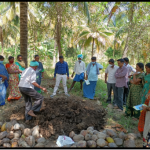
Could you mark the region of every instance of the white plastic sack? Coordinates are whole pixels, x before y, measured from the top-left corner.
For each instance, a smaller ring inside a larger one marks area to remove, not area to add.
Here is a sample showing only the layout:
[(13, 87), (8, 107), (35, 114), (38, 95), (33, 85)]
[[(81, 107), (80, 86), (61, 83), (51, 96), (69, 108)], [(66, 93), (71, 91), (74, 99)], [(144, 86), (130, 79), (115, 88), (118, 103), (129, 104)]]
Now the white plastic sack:
[(61, 147), (65, 145), (69, 145), (74, 143), (74, 142), (70, 137), (64, 136), (59, 136), (56, 143), (59, 147)]
[(86, 85), (89, 85), (90, 84), (89, 80), (85, 80)]

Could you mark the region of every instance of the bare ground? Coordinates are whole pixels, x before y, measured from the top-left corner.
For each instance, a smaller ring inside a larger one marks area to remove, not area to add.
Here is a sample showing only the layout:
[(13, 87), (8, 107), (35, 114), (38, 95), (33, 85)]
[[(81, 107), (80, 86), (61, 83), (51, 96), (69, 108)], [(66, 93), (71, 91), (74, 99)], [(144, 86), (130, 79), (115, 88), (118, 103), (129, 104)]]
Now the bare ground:
[[(0, 118), (0, 122), (6, 122), (10, 120), (11, 119), (15, 119), (20, 123), (24, 124), (26, 128), (27, 127), (30, 127), (36, 124), (38, 120), (34, 120), (30, 125), (27, 125), (23, 122), (25, 122), (24, 117), (24, 113), (25, 103), (23, 98), (19, 99), (21, 100), (15, 101), (14, 101), (11, 103), (6, 100), (6, 104), (4, 106), (0, 106), (0, 114), (1, 112)], [(70, 94), (75, 100), (77, 99), (82, 103), (86, 102), (88, 108), (89, 107), (90, 109), (90, 106), (95, 106), (95, 109), (100, 109), (102, 108), (101, 103), (98, 103), (98, 98), (92, 101), (88, 99), (82, 98), (81, 99), (82, 93), (81, 91), (78, 95), (74, 97), (74, 95)], [(43, 93), (44, 96), (46, 100), (45, 102), (49, 100), (51, 101), (50, 99), (50, 95), (52, 94), (55, 83), (55, 81), (51, 79), (44, 79), (44, 81), (42, 81), (42, 86), (46, 87), (48, 90), (48, 94)], [(107, 114), (106, 119), (106, 123), (104, 127), (101, 128), (111, 128), (113, 127), (111, 126), (118, 124), (118, 120), (117, 118), (109, 119), (109, 114)], [(61, 83), (58, 92), (57, 90), (57, 95), (55, 98), (55, 99), (59, 99), (61, 96), (63, 100), (64, 95), (62, 83)], [(61, 134), (61, 132), (64, 133), (65, 132), (58, 129), (59, 131), (56, 135), (52, 135), (49, 139), (52, 145), (55, 145), (56, 139), (58, 137), (58, 133)], [(138, 121), (135, 121), (133, 120), (134, 129), (132, 129), (131, 133), (136, 133), (138, 132), (137, 125)], [(109, 111), (116, 116), (120, 116), (123, 115), (119, 112), (115, 110), (108, 108)], [(134, 142), (136, 143), (136, 147), (142, 147), (142, 138), (140, 139), (138, 139)], [(73, 80), (68, 80), (67, 83), (69, 86), (69, 88)], [(124, 127), (127, 131), (128, 131), (128, 128)], [(44, 110), (47, 111), (46, 113), (48, 113), (48, 111), (49, 110)], [(69, 131), (69, 130), (67, 130), (67, 135)], [(50, 103), (48, 101), (49, 105), (50, 107)], [(44, 115), (44, 112), (40, 112), (43, 113)], [(98, 129), (99, 131), (100, 129), (100, 128)], [(63, 102), (62, 105), (63, 107)], [(71, 131), (71, 128), (69, 128), (70, 129)], [(40, 114), (39, 115), (40, 117)], [(42, 127), (42, 124), (41, 125)], [(89, 124), (88, 125), (89, 127)], [(58, 127), (59, 129), (59, 126)]]

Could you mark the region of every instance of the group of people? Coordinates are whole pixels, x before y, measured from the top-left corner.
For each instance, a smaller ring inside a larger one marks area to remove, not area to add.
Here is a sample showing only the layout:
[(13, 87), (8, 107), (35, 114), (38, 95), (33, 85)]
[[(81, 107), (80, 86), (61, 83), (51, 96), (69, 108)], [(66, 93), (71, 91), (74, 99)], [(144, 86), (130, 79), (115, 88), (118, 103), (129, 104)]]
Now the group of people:
[[(78, 59), (75, 63), (73, 72), (71, 76), (73, 79), (74, 73), (75, 75), (73, 82), (68, 92), (66, 83), (67, 77), (69, 80), (69, 70), (67, 62), (65, 62), (63, 56), (59, 56), (59, 62), (57, 62), (55, 66), (54, 79), (54, 81), (56, 77), (56, 82), (53, 93), (51, 96), (53, 98), (56, 94), (58, 88), (61, 80), (62, 80), (65, 94), (67, 96), (71, 96), (68, 94), (74, 86), (76, 82), (80, 82), (80, 87), (81, 91), (83, 86), (83, 96), (90, 99), (94, 99), (96, 84), (98, 79), (98, 75), (100, 74), (99, 70), (103, 69), (103, 66), (100, 64), (96, 62), (96, 57), (92, 57), (91, 60), (91, 62), (85, 68), (85, 63), (82, 61), (83, 57), (83, 56), (82, 54), (78, 55)], [(90, 83), (91, 84), (86, 84), (85, 81), (83, 85), (83, 83), (84, 79), (88, 80)], [(56, 75), (57, 73), (57, 77)], [(86, 77), (85, 75), (86, 73)]]
[[(113, 98), (113, 101), (114, 109), (118, 109), (118, 111), (123, 111), (123, 105), (127, 106), (125, 112), (126, 116), (131, 116), (135, 118), (135, 119), (139, 119), (138, 128), (139, 132), (144, 134), (143, 135), (143, 147), (150, 147), (150, 63), (145, 64), (146, 74), (144, 71), (144, 64), (142, 63), (137, 63), (136, 65), (136, 69), (134, 69), (130, 64), (129, 66), (129, 61), (128, 57), (123, 59), (118, 59), (117, 62), (118, 62), (118, 66), (114, 65), (114, 60), (112, 59), (109, 60), (109, 66), (106, 68), (105, 73), (105, 83), (107, 83), (108, 96), (107, 103), (111, 103), (111, 93), (113, 89), (114, 100)], [(144, 104), (147, 106), (142, 106), (142, 111), (138, 110), (134, 110), (133, 106), (141, 105), (139, 104)], [(108, 79), (107, 81), (107, 77), (108, 75)]]
[[(17, 56), (17, 60), (18, 61), (14, 62), (14, 57), (10, 56), (8, 58), (9, 63), (5, 64), (7, 65), (5, 67), (3, 63), (4, 59), (4, 58), (1, 54), (0, 57), (0, 80), (2, 84), (0, 84), (0, 93), (1, 91), (0, 98), (0, 106), (5, 105), (5, 100), (7, 87), (8, 87), (8, 91), (9, 95), (7, 99), (10, 102), (12, 102), (12, 100), (19, 100), (22, 96), (18, 86), (20, 81), (22, 72), (26, 69), (24, 61), (22, 60), (22, 56), (20, 55)], [(43, 66), (41, 62), (39, 62), (39, 56), (37, 55), (35, 55), (35, 59), (39, 64), (39, 65), (36, 71), (36, 82), (39, 84), (41, 84), (41, 78), (43, 77), (43, 73), (44, 71)], [(36, 91), (40, 93), (41, 92), (39, 88), (35, 87), (34, 87)]]
[[(139, 132), (143, 132), (143, 139), (145, 147), (149, 146), (150, 136), (150, 121), (149, 123), (150, 115), (150, 62), (145, 65), (146, 73), (144, 71), (144, 63), (137, 63), (135, 70), (129, 63), (129, 58), (122, 58), (117, 60), (118, 66), (116, 66), (114, 60), (112, 59), (109, 60), (109, 64), (105, 71), (105, 83), (107, 84), (108, 96), (107, 103), (114, 103), (113, 104), (114, 108), (121, 112), (123, 111), (123, 106), (126, 106), (125, 114), (128, 116), (132, 116), (135, 118), (139, 119), (138, 128)], [(33, 117), (37, 116), (33, 113), (39, 111), (43, 109), (43, 103), (44, 97), (40, 94), (42, 90), (47, 93), (47, 89), (40, 86), (41, 80), (44, 76), (44, 69), (42, 64), (39, 60), (39, 56), (35, 54), (35, 60), (30, 62), (30, 67), (26, 68), (21, 55), (16, 56), (18, 61), (14, 63), (14, 57), (11, 56), (8, 58), (9, 62), (4, 67), (3, 63), (4, 57), (0, 55), (0, 105), (5, 105), (6, 92), (7, 86), (9, 91), (8, 101), (11, 102), (12, 99), (19, 100), (23, 95), (25, 102), (25, 118), (27, 123)], [(75, 63), (73, 72), (71, 76), (73, 79), (74, 73), (75, 75), (72, 84), (68, 91), (67, 86), (67, 79), (69, 79), (69, 70), (67, 62), (64, 60), (63, 56), (59, 56), (59, 62), (56, 63), (55, 68), (54, 76), (54, 80), (56, 80), (55, 86), (51, 98), (55, 96), (59, 86), (61, 80), (62, 80), (65, 94), (67, 96), (71, 96), (68, 94), (72, 89), (76, 82), (80, 82), (80, 89), (83, 90), (83, 95), (85, 98), (94, 99), (96, 86), (98, 79), (98, 75), (100, 74), (100, 70), (104, 67), (96, 61), (96, 57), (92, 57), (90, 62), (86, 67), (83, 61), (83, 54), (78, 55), (78, 59)], [(142, 106), (143, 109), (142, 112), (134, 110), (133, 107), (140, 104), (144, 104), (148, 106)], [(111, 102), (111, 97), (112, 89), (114, 97), (113, 101)], [(31, 98), (35, 100), (33, 107)]]

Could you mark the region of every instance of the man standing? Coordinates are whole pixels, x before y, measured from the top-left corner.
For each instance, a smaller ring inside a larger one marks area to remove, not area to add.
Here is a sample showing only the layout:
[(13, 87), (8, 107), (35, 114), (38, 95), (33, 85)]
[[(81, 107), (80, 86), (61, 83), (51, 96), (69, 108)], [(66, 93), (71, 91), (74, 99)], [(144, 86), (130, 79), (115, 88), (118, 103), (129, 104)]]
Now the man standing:
[[(35, 61), (31, 61), (30, 63), (30, 67), (29, 67), (22, 72), (21, 78), (19, 84), (19, 89), (24, 98), (26, 104), (25, 109), (25, 116), (26, 122), (27, 124), (32, 117), (36, 117), (36, 114), (35, 116), (34, 111), (36, 112), (40, 111), (44, 97), (35, 90), (34, 87), (35, 86), (41, 89), (45, 92), (47, 92), (46, 88), (41, 87), (41, 86), (36, 83), (36, 73), (35, 71), (39, 65), (39, 63)], [(32, 103), (31, 98), (35, 100), (34, 104), (32, 107)]]
[[(54, 81), (56, 77), (56, 82), (53, 93), (50, 97), (53, 98), (56, 94), (58, 88), (61, 80), (62, 80), (65, 94), (66, 96), (70, 96), (67, 91), (67, 87), (66, 83), (68, 78), (69, 80), (69, 71), (67, 62), (64, 61), (63, 56), (59, 56), (59, 62), (57, 62), (55, 66)], [(67, 76), (66, 74), (67, 72)], [(56, 75), (57, 73), (57, 77)]]
[(115, 74), (116, 80), (116, 86), (117, 98), (116, 102), (117, 106), (113, 108), (118, 109), (120, 110), (118, 111), (123, 111), (123, 101), (124, 87), (128, 88), (127, 87), (127, 81), (126, 83), (128, 76), (128, 71), (126, 67), (124, 65), (124, 61), (123, 59), (119, 59), (117, 60), (119, 68), (117, 70)]
[[(116, 81), (115, 74), (117, 70), (119, 67), (115, 65), (114, 66), (114, 61), (115, 60), (111, 59), (109, 61), (109, 66), (106, 68), (105, 73), (105, 83), (107, 83), (107, 87), (108, 95), (107, 103), (111, 103), (111, 93), (113, 88), (113, 91), (114, 97), (113, 101), (113, 105), (116, 105), (116, 98), (117, 100), (116, 95), (116, 86), (115, 88)], [(107, 79), (107, 75), (108, 77), (108, 82)]]
[(123, 105), (126, 105), (127, 98), (129, 93), (129, 88), (130, 81), (129, 83), (129, 78), (131, 78), (131, 72), (135, 72), (134, 73), (136, 72), (136, 68), (135, 70), (130, 64), (129, 66), (129, 60), (126, 56), (126, 58), (124, 58), (125, 65), (127, 68), (128, 72), (127, 85), (128, 87), (126, 88), (124, 88), (124, 94), (123, 101)]
[(71, 77), (73, 78), (74, 74), (75, 73), (76, 73), (75, 78), (74, 77), (73, 82), (69, 90), (69, 92), (70, 92), (72, 88), (73, 88), (75, 83), (78, 82), (80, 82), (80, 88), (82, 91), (82, 86), (85, 76), (85, 63), (81, 60), (83, 59), (83, 55), (81, 54), (79, 55), (78, 56), (78, 62), (77, 60), (74, 67), (74, 71)]
[(86, 69), (86, 79), (87, 81), (87, 78), (90, 83), (88, 86), (84, 81), (83, 88), (83, 93), (84, 97), (91, 99), (94, 99), (95, 91), (98, 78), (99, 73), (100, 74), (99, 70), (103, 69), (103, 66), (100, 64), (96, 62), (96, 57), (92, 57), (91, 59), (91, 63), (89, 63)]

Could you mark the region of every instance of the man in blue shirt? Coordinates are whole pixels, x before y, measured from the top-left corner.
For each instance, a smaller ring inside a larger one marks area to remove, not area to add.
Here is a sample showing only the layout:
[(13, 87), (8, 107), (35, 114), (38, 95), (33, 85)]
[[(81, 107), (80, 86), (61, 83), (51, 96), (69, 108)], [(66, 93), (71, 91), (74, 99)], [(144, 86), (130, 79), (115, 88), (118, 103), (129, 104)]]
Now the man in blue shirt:
[(100, 64), (96, 62), (96, 57), (92, 57), (91, 59), (91, 63), (89, 63), (86, 69), (86, 75), (87, 73), (86, 77), (86, 81), (87, 80), (87, 78), (90, 83), (88, 86), (84, 81), (83, 89), (83, 93), (84, 97), (91, 99), (94, 99), (95, 91), (98, 78), (99, 73), (100, 74), (99, 70), (103, 69), (103, 66)]
[[(61, 80), (62, 80), (64, 89), (65, 95), (70, 96), (67, 91), (67, 87), (66, 82), (68, 78), (69, 80), (69, 71), (67, 62), (64, 61), (63, 56), (59, 56), (59, 62), (57, 62), (55, 66), (54, 79), (54, 81), (56, 77), (56, 82), (53, 93), (50, 97), (51, 97), (53, 98), (56, 94), (58, 88)], [(67, 72), (67, 76), (66, 74)], [(57, 73), (57, 77), (56, 75)]]

